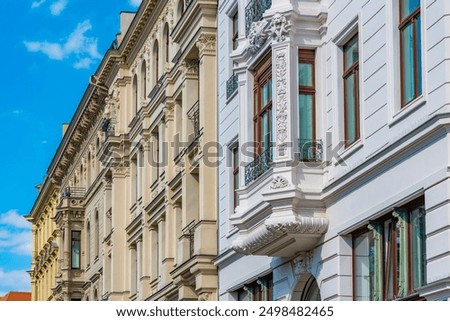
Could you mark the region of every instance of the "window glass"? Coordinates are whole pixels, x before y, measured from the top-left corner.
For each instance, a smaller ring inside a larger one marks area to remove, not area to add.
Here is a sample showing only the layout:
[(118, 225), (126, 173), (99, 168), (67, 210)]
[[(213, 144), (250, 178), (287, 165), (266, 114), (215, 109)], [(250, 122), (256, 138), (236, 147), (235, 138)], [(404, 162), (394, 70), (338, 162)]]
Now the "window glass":
[(401, 18), (403, 19), (410, 15), (412, 13), (418, 8), (420, 7), (420, 0), (400, 0), (401, 4)]

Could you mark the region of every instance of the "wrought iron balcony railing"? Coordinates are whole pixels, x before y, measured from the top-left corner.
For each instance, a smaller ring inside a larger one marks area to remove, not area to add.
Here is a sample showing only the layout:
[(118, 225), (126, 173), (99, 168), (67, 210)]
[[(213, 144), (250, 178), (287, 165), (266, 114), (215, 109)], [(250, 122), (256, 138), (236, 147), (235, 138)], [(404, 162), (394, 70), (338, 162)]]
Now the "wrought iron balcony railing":
[(226, 86), (227, 96), (226, 94), (227, 99), (237, 90), (238, 86), (238, 76), (235, 74), (233, 74), (227, 81)]
[(265, 11), (270, 8), (272, 4), (272, 0), (251, 0), (245, 9), (245, 16), (246, 32), (246, 36), (249, 34), (252, 23), (260, 20), (262, 17)]
[(304, 162), (320, 162), (322, 161), (323, 153), (323, 147), (322, 140), (300, 139), (299, 140), (299, 147), (298, 160)]
[(247, 185), (249, 184), (267, 171), (271, 167), (270, 163), (272, 162), (273, 158), (272, 148), (269, 148), (255, 158), (252, 162), (245, 166), (245, 184)]
[(86, 190), (84, 187), (67, 187), (61, 192), (60, 196), (60, 200), (67, 198), (81, 198), (85, 196)]

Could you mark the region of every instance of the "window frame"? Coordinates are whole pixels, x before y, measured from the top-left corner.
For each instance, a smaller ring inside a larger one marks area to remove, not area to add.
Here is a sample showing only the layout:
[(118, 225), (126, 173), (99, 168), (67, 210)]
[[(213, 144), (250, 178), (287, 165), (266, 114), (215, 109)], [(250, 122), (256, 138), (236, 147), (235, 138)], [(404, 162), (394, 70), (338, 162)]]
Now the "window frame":
[[(310, 64), (312, 69), (312, 86), (300, 86), (300, 78), (298, 75), (298, 91), (299, 97), (301, 94), (306, 95), (312, 95), (312, 140), (315, 140), (317, 136), (316, 129), (317, 131), (316, 120), (316, 88), (315, 55), (316, 53), (314, 49), (306, 49), (298, 48), (298, 64)], [(300, 102), (298, 99), (299, 120), (298, 118), (299, 126), (301, 122), (300, 115)], [(299, 139), (303, 139), (302, 138), (299, 131)]]
[(272, 114), (273, 94), (272, 85), (269, 85), (270, 99), (265, 106), (261, 106), (262, 102), (261, 96), (263, 85), (267, 83), (272, 84), (273, 79), (272, 76), (272, 59), (271, 52), (268, 52), (261, 60), (255, 68), (254, 75), (254, 88), (253, 92), (254, 96), (254, 108), (253, 115), (254, 135), (255, 151), (256, 155), (260, 155), (266, 150), (262, 150), (263, 142), (262, 132), (263, 122), (262, 117), (266, 112), (269, 118), (268, 121), (270, 136), (269, 149), (273, 143), (273, 132), (272, 128), (273, 124)]
[[(392, 212), (370, 222), (372, 224), (377, 224), (382, 226), (381, 245), (382, 269), (381, 273), (382, 283), (382, 301), (407, 299), (417, 293), (413, 283), (414, 272), (413, 261), (413, 249), (411, 240), (413, 235), (412, 226), (410, 219), (412, 211), (425, 208), (424, 196), (422, 196), (398, 208), (406, 211), (408, 216), (406, 229), (407, 233), (407, 277), (408, 285), (405, 296), (398, 296), (399, 288), (399, 269), (398, 262), (399, 258), (398, 254), (403, 244), (397, 244), (397, 236), (399, 236), (397, 226), (398, 218), (393, 217)], [(394, 228), (391, 231), (389, 247), (390, 246), (392, 265), (392, 298), (388, 297), (389, 281), (386, 272), (386, 252), (387, 250), (385, 236), (385, 223), (390, 221)], [(356, 280), (356, 263), (355, 240), (366, 233), (373, 233), (367, 227), (363, 227), (352, 233), (352, 268), (353, 300), (356, 300), (357, 295)], [(426, 284), (426, 259), (422, 262), (425, 273), (422, 286)], [(423, 250), (426, 254), (426, 244)], [(424, 229), (424, 236), (426, 239), (426, 233)], [(425, 219), (426, 213), (424, 213), (424, 221)], [(371, 296), (369, 299), (374, 300)], [(415, 296), (413, 299), (416, 300)]]
[(236, 50), (238, 47), (238, 40), (237, 42), (239, 35), (239, 19), (238, 15), (239, 11), (237, 9), (231, 16), (231, 36), (232, 46), (232, 50)]
[[(71, 269), (73, 270), (77, 270), (81, 269), (81, 231), (79, 230), (72, 230), (70, 234), (71, 236)], [(77, 242), (78, 246), (78, 266), (74, 266), (74, 242)], [(77, 237), (73, 236), (76, 234), (74, 233), (79, 233), (79, 236)]]
[[(407, 17), (402, 18), (402, 12), (404, 4), (402, 0), (399, 0), (399, 23), (398, 30), (399, 28), (400, 48), (400, 81), (401, 85), (400, 91), (401, 109), (407, 106), (413, 101), (417, 98), (422, 95), (423, 89), (423, 83), (419, 92), (419, 83), (421, 83), (418, 70), (422, 67), (422, 63), (419, 64), (418, 58), (416, 56), (419, 48), (421, 52), (421, 49), (418, 45), (418, 41), (417, 28), (421, 28), (421, 25), (417, 26), (417, 21), (421, 14), (421, 1), (419, 1), (419, 6), (413, 11), (406, 16)], [(413, 98), (405, 102), (405, 95), (404, 91), (403, 86), (406, 81), (404, 78), (404, 71), (403, 38), (403, 31), (410, 26), (412, 24), (413, 42), (413, 46), (412, 51), (414, 55), (413, 57), (414, 79), (413, 78), (414, 93)], [(422, 57), (422, 53), (420, 56)]]
[[(343, 55), (343, 86), (344, 108), (344, 134), (345, 148), (349, 147), (355, 143), (361, 138), (360, 129), (360, 118), (359, 85), (359, 33), (355, 33), (349, 40), (344, 43), (342, 47)], [(350, 142), (348, 138), (348, 133), (349, 125), (347, 122), (347, 94), (347, 84), (346, 80), (353, 74), (354, 76), (354, 80), (353, 93), (354, 103), (353, 110), (354, 114), (355, 122), (354, 126), (355, 136), (354, 140)], [(346, 61), (347, 55), (346, 48), (355, 41), (356, 40), (358, 48), (358, 60), (351, 65), (346, 68)]]
[[(239, 207), (239, 199), (237, 194), (237, 190), (240, 186), (239, 167), (240, 152), (239, 145), (237, 144), (231, 148), (232, 171), (233, 183), (233, 206), (234, 210), (238, 205)], [(236, 184), (236, 177), (237, 179), (237, 187)]]

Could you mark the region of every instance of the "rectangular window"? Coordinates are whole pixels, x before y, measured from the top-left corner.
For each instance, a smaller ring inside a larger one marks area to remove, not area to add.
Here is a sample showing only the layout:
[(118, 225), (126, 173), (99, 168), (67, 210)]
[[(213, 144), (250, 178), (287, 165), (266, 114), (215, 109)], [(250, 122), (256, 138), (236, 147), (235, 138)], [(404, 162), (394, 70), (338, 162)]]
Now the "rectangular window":
[(315, 120), (316, 116), (315, 103), (315, 51), (311, 50), (299, 49), (298, 58), (298, 80), (299, 86), (298, 90), (299, 96), (298, 100), (299, 116), (299, 140), (300, 158), (302, 161), (315, 160), (317, 155), (316, 132)]
[(344, 56), (344, 71), (343, 75), (344, 85), (344, 116), (345, 138), (345, 147), (349, 146), (355, 142), (360, 138), (359, 113), (359, 52), (358, 35), (355, 35), (352, 39), (345, 44), (343, 48)]
[(233, 177), (234, 199), (233, 197), (234, 203), (234, 208), (236, 208), (239, 204), (239, 200), (238, 196), (237, 191), (239, 188), (239, 146), (237, 146), (232, 149), (232, 159), (233, 165), (232, 163), (233, 169)]
[(233, 14), (232, 19), (232, 46), (233, 50), (237, 49), (238, 45), (238, 11), (237, 11)]
[(273, 142), (272, 131), (272, 117), (271, 113), (272, 105), (272, 79), (271, 56), (267, 55), (260, 64), (256, 67), (254, 79), (255, 80), (254, 93), (254, 125), (256, 149), (258, 156), (270, 148)]
[(272, 274), (261, 278), (245, 286), (237, 291), (237, 297), (238, 301), (273, 301), (273, 279)]
[(420, 198), (402, 207), (397, 208), (390, 214), (370, 223), (368, 228), (353, 236), (353, 256), (354, 300), (392, 300), (402, 298), (412, 294), (426, 282), (425, 221), (424, 199)]
[(399, 27), (400, 33), (401, 80), (401, 95), (402, 107), (406, 105), (417, 97), (422, 94), (421, 47), (421, 25), (420, 4), (420, 0), (400, 0), (400, 23)]
[(71, 234), (71, 268), (74, 269), (80, 269), (80, 250), (81, 232), (79, 231), (72, 231)]

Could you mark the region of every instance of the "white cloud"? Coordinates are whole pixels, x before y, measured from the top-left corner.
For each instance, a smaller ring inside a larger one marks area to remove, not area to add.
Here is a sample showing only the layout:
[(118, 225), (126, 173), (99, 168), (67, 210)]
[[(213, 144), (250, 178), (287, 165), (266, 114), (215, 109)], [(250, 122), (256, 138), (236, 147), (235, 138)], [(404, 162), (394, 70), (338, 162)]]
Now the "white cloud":
[(50, 7), (51, 14), (55, 16), (57, 16), (61, 14), (61, 13), (66, 7), (68, 3), (68, 0), (57, 0), (57, 1), (52, 3)]
[(5, 225), (21, 229), (30, 229), (31, 227), (31, 223), (27, 221), (26, 220), (26, 219), (15, 210), (11, 210), (7, 212), (6, 213), (0, 214), (0, 225)]
[(5, 290), (6, 291), (30, 291), (30, 278), (28, 273), (24, 270), (19, 270), (5, 271), (0, 268), (0, 290), (3, 294)]
[(41, 52), (48, 56), (50, 59), (55, 60), (61, 60), (64, 58), (64, 54), (63, 49), (60, 44), (56, 43), (50, 43), (46, 41), (42, 42), (33, 41), (31, 42), (25, 41), (24, 43), (26, 47), (29, 52)]
[(77, 25), (74, 31), (67, 37), (65, 41), (59, 42), (51, 42), (45, 41), (41, 42), (37, 41), (25, 41), (24, 44), (29, 52), (40, 52), (44, 54), (49, 58), (53, 60), (63, 60), (73, 56), (77, 59), (74, 65), (75, 69), (88, 68), (93, 61), (102, 57), (98, 51), (98, 42), (97, 38), (85, 36), (85, 34), (93, 28), (89, 20), (85, 20)]
[(136, 6), (137, 7), (141, 4), (142, 0), (129, 0), (129, 2), (132, 6)]
[(91, 58), (83, 58), (75, 63), (74, 66), (75, 69), (88, 69), (92, 63), (93, 62)]
[(26, 219), (15, 210), (11, 210), (7, 212), (0, 214), (0, 252), (6, 252), (21, 255), (31, 255), (32, 241), (31, 224), (25, 220)]
[(39, 7), (47, 1), (45, 0), (41, 0), (37, 1), (34, 1), (31, 6), (31, 8), (37, 8)]

